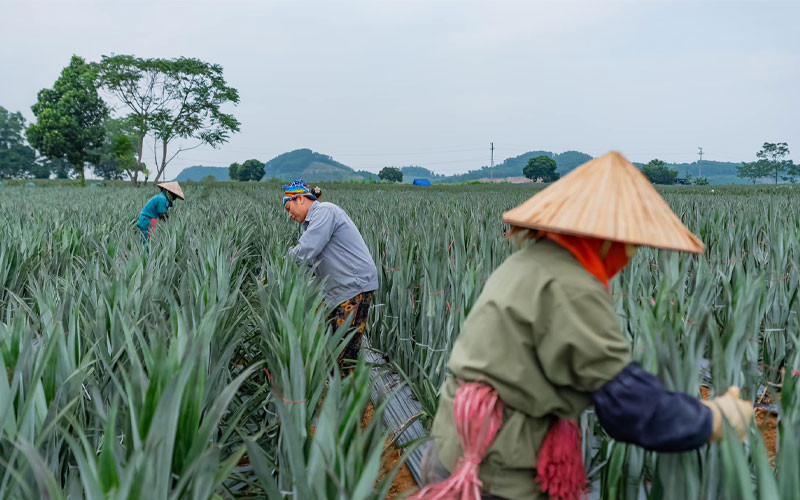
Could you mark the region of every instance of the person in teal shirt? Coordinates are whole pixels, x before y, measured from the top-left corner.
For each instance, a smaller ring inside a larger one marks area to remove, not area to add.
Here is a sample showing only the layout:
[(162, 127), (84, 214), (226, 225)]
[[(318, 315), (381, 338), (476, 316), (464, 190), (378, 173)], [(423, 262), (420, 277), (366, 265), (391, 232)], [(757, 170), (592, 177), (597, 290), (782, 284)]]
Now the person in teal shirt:
[(180, 186), (177, 182), (167, 182), (159, 184), (160, 192), (151, 198), (145, 205), (140, 214), (137, 225), (142, 234), (142, 238), (144, 242), (148, 241), (152, 231), (159, 220), (166, 220), (168, 217), (168, 210), (173, 205), (176, 198), (182, 200), (186, 199)]

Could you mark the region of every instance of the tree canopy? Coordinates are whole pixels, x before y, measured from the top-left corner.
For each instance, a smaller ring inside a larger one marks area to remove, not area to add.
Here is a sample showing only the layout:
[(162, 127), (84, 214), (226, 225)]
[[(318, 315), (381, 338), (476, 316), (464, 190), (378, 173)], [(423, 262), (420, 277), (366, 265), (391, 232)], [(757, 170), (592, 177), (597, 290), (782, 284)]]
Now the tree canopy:
[(750, 180), (754, 185), (757, 180), (768, 176), (771, 170), (769, 163), (765, 160), (758, 160), (754, 162), (743, 162), (737, 169), (738, 176), (741, 178)]
[(653, 184), (674, 184), (677, 182), (678, 170), (670, 169), (662, 160), (654, 159), (642, 167), (642, 172)]
[(536, 180), (540, 179), (544, 182), (552, 182), (559, 179), (560, 175), (557, 172), (557, 165), (556, 161), (548, 156), (542, 155), (529, 159), (523, 170), (523, 175), (530, 179)]
[(265, 164), (257, 159), (249, 159), (242, 164), (234, 163), (229, 166), (229, 175), (232, 180), (243, 181), (259, 181), (264, 177), (265, 171)]
[(777, 184), (779, 175), (785, 172), (788, 166), (788, 161), (784, 159), (789, 153), (788, 144), (784, 142), (774, 143), (765, 142), (762, 146), (762, 148), (756, 155), (759, 160), (765, 162), (769, 167), (769, 173), (774, 175), (775, 184)]
[(36, 169), (35, 158), (35, 151), (26, 143), (24, 135), (25, 125), (25, 120), (20, 112), (12, 113), (0, 106), (0, 179), (16, 177), (23, 177), (29, 174), (36, 176), (32, 171)]
[(105, 123), (106, 133), (104, 143), (99, 152), (99, 159), (93, 170), (96, 174), (105, 179), (122, 179), (127, 176), (131, 181), (141, 172), (146, 170), (144, 164), (136, 161), (136, 150), (139, 138), (135, 121), (128, 117), (120, 119), (108, 118)]
[[(240, 124), (233, 115), (222, 111), (222, 107), (229, 103), (236, 104), (240, 101), (238, 91), (225, 82), (222, 66), (191, 58), (159, 59), (144, 59), (129, 55), (104, 56), (97, 65), (98, 83), (129, 110), (129, 117), (137, 130), (136, 163), (141, 162), (144, 139), (149, 133), (154, 141), (154, 162), (156, 174), (155, 181), (160, 180), (167, 165), (181, 152), (205, 145), (216, 147), (228, 141), (230, 133), (238, 131)], [(180, 145), (174, 151), (169, 147), (175, 140), (187, 140), (194, 144), (187, 146)]]
[(52, 159), (64, 158), (80, 174), (82, 182), (85, 186), (84, 170), (86, 163), (94, 163), (97, 159), (97, 150), (101, 147), (105, 137), (104, 121), (108, 114), (108, 108), (99, 95), (95, 83), (96, 72), (81, 57), (73, 56), (69, 65), (65, 67), (52, 89), (42, 89), (38, 94), (38, 101), (31, 108), (38, 121), (27, 128), (27, 137), (30, 143), (44, 155)]
[(402, 182), (403, 178), (403, 173), (400, 168), (394, 167), (384, 167), (379, 173), (378, 175), (380, 179), (385, 180), (392, 182)]

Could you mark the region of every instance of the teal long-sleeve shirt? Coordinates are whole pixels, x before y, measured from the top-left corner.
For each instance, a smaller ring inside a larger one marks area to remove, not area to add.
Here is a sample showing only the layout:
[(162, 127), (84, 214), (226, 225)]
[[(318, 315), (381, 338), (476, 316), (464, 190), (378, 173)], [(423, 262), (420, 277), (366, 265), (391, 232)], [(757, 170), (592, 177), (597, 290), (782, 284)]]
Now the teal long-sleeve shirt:
[(173, 205), (164, 191), (153, 196), (145, 205), (140, 214), (137, 226), (143, 231), (148, 231), (150, 227), (150, 223), (151, 219), (158, 219), (160, 215), (168, 213), (168, 209)]

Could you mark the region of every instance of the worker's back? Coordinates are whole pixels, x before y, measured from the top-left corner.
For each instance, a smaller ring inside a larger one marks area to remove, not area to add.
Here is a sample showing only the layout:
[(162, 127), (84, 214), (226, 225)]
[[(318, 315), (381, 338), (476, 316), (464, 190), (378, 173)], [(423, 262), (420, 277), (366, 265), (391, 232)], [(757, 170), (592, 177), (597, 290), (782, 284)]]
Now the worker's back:
[(459, 439), (452, 424), (452, 405), (458, 383), (455, 379), (484, 382), (495, 388), (506, 407), (503, 425), (480, 467), (480, 478), (484, 483), (484, 492), (507, 498), (535, 498), (539, 492), (535, 485), (537, 451), (554, 418), (575, 418), (590, 404), (590, 394), (616, 375), (630, 362), (628, 344), (619, 328), (609, 293), (599, 281), (587, 272), (567, 250), (549, 240), (541, 240), (514, 253), (490, 277), (455, 342), (448, 366), (452, 374), (442, 389), (437, 417), (433, 429), (442, 463), (451, 470), (457, 457), (462, 456)]

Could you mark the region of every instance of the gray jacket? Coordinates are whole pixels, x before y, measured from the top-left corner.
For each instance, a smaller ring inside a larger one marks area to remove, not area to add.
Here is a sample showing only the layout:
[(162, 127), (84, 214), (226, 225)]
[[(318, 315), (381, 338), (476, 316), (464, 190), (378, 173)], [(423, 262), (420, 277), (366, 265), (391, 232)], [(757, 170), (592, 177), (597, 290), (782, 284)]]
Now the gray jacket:
[(304, 262), (311, 266), (316, 266), (315, 275), (321, 278), (327, 278), (325, 285), (325, 300), (331, 306), (336, 306), (360, 293), (376, 290), (378, 286), (376, 266), (358, 229), (343, 209), (332, 203), (314, 201), (303, 224), (304, 231), (297, 245), (289, 250), (289, 256), (295, 259), (299, 265)]

